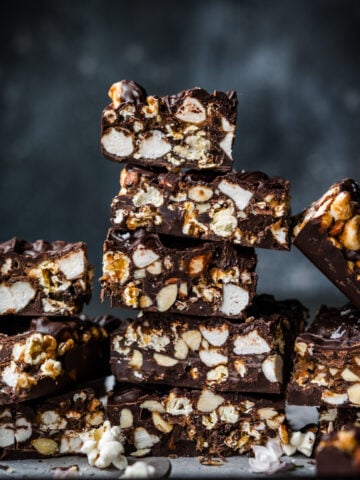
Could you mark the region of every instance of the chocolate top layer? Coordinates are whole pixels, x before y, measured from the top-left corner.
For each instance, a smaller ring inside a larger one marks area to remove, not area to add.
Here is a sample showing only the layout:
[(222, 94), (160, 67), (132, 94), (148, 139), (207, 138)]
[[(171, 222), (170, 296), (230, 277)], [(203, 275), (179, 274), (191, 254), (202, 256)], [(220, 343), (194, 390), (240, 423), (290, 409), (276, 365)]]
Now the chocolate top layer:
[[(219, 107), (221, 112), (223, 110), (229, 114), (229, 107), (234, 111), (228, 119), (235, 122), (236, 118), (236, 107), (238, 102), (236, 92), (232, 90), (225, 92), (215, 90), (212, 94), (200, 87), (196, 87), (181, 91), (176, 94), (163, 96), (151, 95), (155, 98), (160, 99), (161, 107), (171, 114), (175, 113), (179, 106), (183, 101), (185, 97), (193, 97), (206, 104), (213, 96), (220, 103)], [(113, 84), (109, 91), (109, 95), (113, 100), (113, 96), (111, 95), (112, 89), (116, 87), (117, 99), (117, 104), (126, 103), (133, 103), (136, 105), (142, 105), (146, 103), (146, 99), (148, 95), (144, 88), (132, 80), (122, 80)]]

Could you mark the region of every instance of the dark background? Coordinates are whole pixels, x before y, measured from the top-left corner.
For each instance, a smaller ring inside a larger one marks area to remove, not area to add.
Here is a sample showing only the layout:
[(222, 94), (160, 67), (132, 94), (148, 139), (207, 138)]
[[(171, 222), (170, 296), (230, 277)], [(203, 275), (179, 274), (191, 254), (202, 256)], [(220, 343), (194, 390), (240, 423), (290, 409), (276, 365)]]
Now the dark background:
[[(287, 177), (292, 183), (292, 204), (294, 214), (320, 196), (334, 182), (348, 176), (360, 180), (360, 1), (183, 1), (14, 1), (2, 2), (0, 32), (0, 241), (16, 235), (33, 241), (38, 238), (88, 242), (91, 262), (96, 266), (96, 279), (101, 275), (102, 244), (109, 224), (109, 205), (118, 188), (119, 166), (102, 158), (100, 151), (100, 119), (102, 108), (108, 103), (107, 90), (112, 83), (123, 78), (135, 80), (146, 88), (149, 94), (168, 94), (193, 86), (222, 90), (236, 89), (239, 97), (237, 138), (235, 145), (236, 168), (262, 171)], [(294, 248), (290, 253), (259, 250), (259, 292), (275, 293), (279, 298), (296, 296), (314, 309), (323, 301), (338, 306), (346, 301), (342, 294)], [(93, 314), (109, 311), (109, 307), (99, 303), (99, 289), (96, 284), (93, 301), (86, 311)]]

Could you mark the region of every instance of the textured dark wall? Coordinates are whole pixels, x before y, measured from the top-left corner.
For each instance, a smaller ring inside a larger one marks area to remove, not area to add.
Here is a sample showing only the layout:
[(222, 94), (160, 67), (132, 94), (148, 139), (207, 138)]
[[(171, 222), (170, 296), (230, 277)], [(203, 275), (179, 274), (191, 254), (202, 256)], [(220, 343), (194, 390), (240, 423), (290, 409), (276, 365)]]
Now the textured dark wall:
[[(322, 194), (331, 183), (347, 176), (360, 179), (360, 3), (356, 1), (171, 1), (12, 1), (2, 3), (0, 34), (0, 241), (15, 235), (32, 240), (39, 238), (88, 241), (91, 261), (96, 265), (96, 277), (100, 276), (102, 243), (107, 231), (110, 201), (118, 188), (119, 166), (102, 158), (99, 151), (99, 127), (101, 110), (109, 102), (106, 93), (111, 83), (123, 78), (133, 79), (144, 85), (149, 93), (166, 94), (197, 85), (210, 89), (236, 89), (239, 95), (238, 128), (235, 148), (236, 168), (261, 170), (289, 178), (292, 183), (293, 212), (297, 212)], [(296, 296), (315, 305), (323, 301), (341, 305), (346, 299), (294, 248), (291, 253), (259, 251), (259, 291), (275, 292), (279, 297)], [(101, 312), (109, 308), (99, 304), (97, 288), (88, 312)]]

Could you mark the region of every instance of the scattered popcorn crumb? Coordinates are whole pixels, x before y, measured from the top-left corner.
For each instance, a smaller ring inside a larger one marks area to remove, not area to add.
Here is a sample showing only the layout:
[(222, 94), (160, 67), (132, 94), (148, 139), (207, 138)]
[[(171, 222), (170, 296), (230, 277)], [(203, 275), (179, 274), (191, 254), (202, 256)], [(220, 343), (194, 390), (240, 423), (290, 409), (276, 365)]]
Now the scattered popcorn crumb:
[(142, 461), (137, 461), (132, 465), (128, 465), (124, 473), (120, 478), (149, 478), (153, 477), (155, 473), (155, 469), (153, 466), (146, 463)]

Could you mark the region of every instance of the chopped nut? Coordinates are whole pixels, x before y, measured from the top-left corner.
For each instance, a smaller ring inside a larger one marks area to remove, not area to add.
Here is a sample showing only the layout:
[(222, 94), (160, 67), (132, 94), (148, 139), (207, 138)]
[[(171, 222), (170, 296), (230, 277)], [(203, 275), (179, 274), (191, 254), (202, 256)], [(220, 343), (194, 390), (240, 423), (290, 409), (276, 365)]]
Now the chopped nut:
[(201, 350), (199, 353), (200, 360), (207, 366), (210, 367), (214, 367), (220, 364), (227, 364), (228, 360), (228, 357), (218, 352), (216, 349), (212, 348), (213, 349), (205, 350)]
[(360, 383), (356, 383), (352, 385), (347, 389), (348, 396), (351, 403), (356, 405), (360, 405)]
[(201, 334), (199, 331), (195, 330), (190, 330), (185, 332), (181, 335), (191, 351), (196, 351), (199, 349), (201, 341)]
[(129, 364), (130, 366), (136, 368), (136, 369), (140, 369), (143, 363), (143, 356), (141, 352), (137, 350), (133, 350), (133, 354), (131, 360), (130, 358)]
[(146, 270), (151, 274), (154, 275), (159, 275), (162, 271), (162, 265), (160, 261), (155, 261), (154, 263), (148, 266)]
[(158, 311), (161, 312), (167, 311), (175, 302), (177, 297), (178, 290), (178, 286), (175, 284), (171, 284), (162, 288), (158, 293), (156, 297)]
[(283, 361), (281, 355), (275, 354), (267, 357), (262, 363), (262, 371), (264, 375), (269, 382), (277, 382), (282, 383), (283, 379)]
[(140, 244), (135, 250), (132, 257), (133, 262), (137, 268), (144, 268), (150, 265), (154, 262), (159, 259), (159, 255), (154, 252), (150, 249), (145, 247), (145, 246)]
[(142, 308), (146, 308), (150, 307), (153, 303), (151, 299), (147, 296), (145, 295), (143, 295), (139, 297), (139, 307)]
[(299, 354), (299, 355), (303, 357), (307, 351), (307, 344), (303, 342), (296, 342), (294, 348), (295, 348), (295, 352)]
[(175, 358), (180, 359), (186, 359), (188, 355), (188, 347), (185, 341), (181, 338), (177, 340), (174, 346), (174, 354)]
[(328, 390), (324, 390), (321, 397), (324, 402), (333, 405), (341, 405), (347, 402), (349, 396), (345, 393), (338, 393), (332, 392)]
[(206, 389), (204, 389), (201, 393), (198, 400), (197, 405), (197, 409), (202, 412), (211, 412), (221, 405), (225, 400), (222, 396), (215, 394), (210, 390)]
[(181, 282), (180, 285), (178, 295), (179, 298), (186, 298), (188, 295), (188, 289), (187, 282)]
[(68, 351), (74, 348), (75, 344), (74, 340), (71, 338), (70, 338), (64, 342), (60, 343), (57, 349), (57, 352), (59, 356), (61, 356), (65, 354)]
[(159, 158), (165, 155), (171, 151), (171, 145), (164, 134), (159, 130), (154, 130), (146, 132), (143, 136), (140, 142), (139, 153), (140, 158), (154, 159)]
[(346, 368), (342, 371), (341, 376), (345, 381), (350, 382), (360, 382), (360, 377), (352, 372), (349, 368)]
[(154, 411), (153, 413), (152, 411), (152, 418), (155, 428), (165, 434), (170, 433), (173, 429), (173, 425), (165, 421), (162, 417), (159, 412)]
[(353, 213), (353, 209), (351, 203), (351, 197), (350, 192), (344, 191), (338, 194), (332, 202), (330, 208), (330, 212), (336, 221), (339, 220), (347, 220), (351, 217)]
[(226, 341), (228, 337), (229, 333), (229, 328), (227, 324), (223, 323), (222, 325), (214, 327), (206, 327), (203, 325), (200, 326), (200, 331), (203, 336), (211, 345), (216, 346), (222, 346)]
[(57, 443), (53, 440), (49, 438), (47, 438), (39, 437), (31, 442), (31, 443), (36, 450), (42, 455), (50, 456), (53, 455), (59, 451), (59, 447)]
[[(132, 200), (133, 204), (138, 208), (147, 205), (154, 205), (155, 207), (159, 207), (163, 204), (164, 200), (163, 194), (155, 187), (149, 186), (145, 190), (141, 188), (133, 195)], [(146, 247), (141, 246), (144, 248)]]
[(249, 303), (249, 295), (248, 291), (238, 286), (230, 283), (223, 286), (223, 299), (222, 303), (220, 307), (220, 311), (226, 315), (230, 316), (239, 315)]
[(32, 301), (36, 294), (36, 290), (32, 287), (30, 283), (25, 281), (18, 281), (10, 285), (0, 284), (0, 314), (9, 313), (16, 313), (20, 311), (28, 305)]
[(204, 122), (206, 119), (206, 112), (204, 106), (200, 102), (200, 101), (194, 98), (190, 97), (186, 97), (182, 104), (179, 108), (175, 114), (176, 118), (182, 121), (190, 123), (197, 124)]
[(233, 184), (225, 180), (223, 180), (219, 183), (218, 187), (220, 191), (229, 197), (234, 201), (236, 205), (239, 210), (245, 210), (249, 203), (253, 195), (253, 193), (240, 187), (239, 185)]
[(130, 409), (126, 408), (123, 408), (120, 413), (120, 427), (123, 429), (129, 428), (133, 426), (133, 415)]
[(128, 156), (133, 152), (134, 148), (132, 135), (126, 130), (119, 127), (111, 127), (103, 134), (101, 139), (101, 143), (105, 151), (106, 151), (113, 155), (120, 157), (124, 157)]
[(355, 250), (355, 251), (360, 249), (360, 215), (356, 215), (346, 222), (342, 233), (339, 237), (340, 242), (349, 250)]
[(165, 413), (165, 409), (163, 405), (158, 401), (154, 400), (147, 400), (141, 404), (140, 407), (148, 410), (151, 412)]
[(179, 361), (166, 355), (155, 353), (153, 356), (156, 362), (159, 366), (170, 367), (171, 367), (177, 364), (178, 362)]
[(234, 343), (234, 353), (238, 355), (247, 355), (267, 353), (270, 352), (271, 349), (268, 343), (261, 337), (256, 329), (255, 329), (244, 335), (239, 335), (235, 338)]

